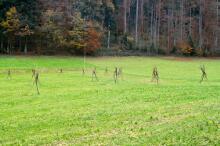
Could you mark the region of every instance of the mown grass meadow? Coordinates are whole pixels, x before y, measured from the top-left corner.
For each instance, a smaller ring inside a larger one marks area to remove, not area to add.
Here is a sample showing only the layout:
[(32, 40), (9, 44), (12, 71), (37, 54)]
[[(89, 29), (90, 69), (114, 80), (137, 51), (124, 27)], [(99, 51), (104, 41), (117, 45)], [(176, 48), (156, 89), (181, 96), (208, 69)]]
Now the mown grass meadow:
[[(83, 58), (77, 57), (8, 57), (0, 56), (0, 145), (220, 145), (220, 60), (216, 59), (161, 57), (109, 57), (87, 58), (86, 63), (86, 75), (82, 76)], [(34, 68), (40, 73), (40, 95), (36, 94), (36, 89), (34, 85), (31, 70)], [(113, 79), (113, 72), (115, 67), (123, 67), (123, 76), (116, 85)], [(151, 81), (152, 69), (154, 66), (158, 66), (160, 80), (158, 85)], [(199, 66), (205, 64), (208, 76), (208, 80), (200, 84), (201, 72)], [(97, 75), (100, 81), (92, 81), (91, 75), (93, 67), (97, 67)], [(7, 70), (11, 69), (11, 80), (7, 76)], [(63, 73), (58, 72), (62, 67)], [(105, 73), (106, 66), (109, 71)]]

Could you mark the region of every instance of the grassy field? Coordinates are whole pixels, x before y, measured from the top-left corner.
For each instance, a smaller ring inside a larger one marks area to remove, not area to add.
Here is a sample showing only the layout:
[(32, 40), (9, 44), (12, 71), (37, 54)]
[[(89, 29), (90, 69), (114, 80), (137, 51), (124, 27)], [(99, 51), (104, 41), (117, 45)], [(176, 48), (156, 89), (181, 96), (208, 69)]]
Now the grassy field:
[[(165, 57), (161, 58), (139, 57), (128, 57), (118, 58), (114, 57), (98, 58), (88, 58), (86, 62), (86, 75), (82, 76), (83, 59), (75, 57), (12, 57), (0, 56), (0, 145), (194, 145), (220, 145), (220, 60), (214, 59), (201, 59)], [(36, 68), (40, 73), (40, 90), (41, 94), (38, 96), (33, 82), (31, 68)], [(113, 82), (113, 71), (116, 66), (123, 67), (123, 79), (119, 80), (118, 85)], [(160, 77), (159, 85), (151, 82), (152, 67), (158, 66)], [(201, 72), (199, 68), (203, 63), (206, 67), (208, 76), (208, 80), (200, 84)], [(91, 81), (91, 69), (97, 66), (97, 74), (100, 81)], [(11, 70), (12, 78), (8, 80), (7, 75), (7, 69)], [(110, 72), (106, 75), (104, 71), (107, 66)], [(63, 73), (59, 73), (59, 68), (63, 68)]]

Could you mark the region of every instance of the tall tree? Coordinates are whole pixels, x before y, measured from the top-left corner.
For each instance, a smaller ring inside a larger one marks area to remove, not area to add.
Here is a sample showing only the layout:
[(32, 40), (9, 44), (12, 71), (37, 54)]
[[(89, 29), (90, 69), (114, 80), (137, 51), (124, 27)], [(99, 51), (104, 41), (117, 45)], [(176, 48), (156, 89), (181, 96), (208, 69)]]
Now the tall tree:
[(9, 9), (6, 13), (6, 19), (1, 22), (1, 25), (5, 30), (8, 36), (7, 52), (9, 54), (13, 44), (11, 43), (13, 43), (13, 39), (15, 38), (14, 36), (18, 33), (20, 26), (20, 22), (16, 7), (13, 7)]
[(136, 15), (135, 28), (135, 39), (136, 47), (138, 44), (138, 31), (139, 23), (138, 25), (139, 13), (139, 0), (136, 0)]

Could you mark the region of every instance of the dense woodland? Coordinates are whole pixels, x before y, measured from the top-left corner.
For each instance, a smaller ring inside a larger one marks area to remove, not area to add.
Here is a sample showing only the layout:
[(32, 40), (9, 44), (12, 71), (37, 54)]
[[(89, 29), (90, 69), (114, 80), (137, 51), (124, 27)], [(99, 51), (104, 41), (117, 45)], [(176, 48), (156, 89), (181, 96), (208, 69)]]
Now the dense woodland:
[(86, 54), (90, 55), (101, 54), (111, 55), (125, 52), (129, 52), (131, 55), (137, 53), (148, 55), (163, 54), (168, 55), (173, 54), (191, 56), (212, 56), (220, 54), (219, 12), (220, 0), (0, 0), (0, 54), (70, 54), (79, 55)]

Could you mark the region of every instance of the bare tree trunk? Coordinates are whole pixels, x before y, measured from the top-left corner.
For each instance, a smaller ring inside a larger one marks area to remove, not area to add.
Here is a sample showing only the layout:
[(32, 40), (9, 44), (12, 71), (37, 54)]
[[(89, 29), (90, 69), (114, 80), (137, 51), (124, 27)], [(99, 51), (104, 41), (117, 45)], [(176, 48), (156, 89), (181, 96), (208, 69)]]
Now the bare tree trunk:
[(144, 31), (144, 0), (141, 0), (141, 4), (140, 13), (140, 18), (141, 24), (140, 22), (141, 26), (141, 35), (143, 35)]
[(167, 25), (168, 25), (167, 28), (167, 54), (169, 52), (170, 48), (170, 11), (168, 8), (168, 12)]
[(10, 49), (9, 54), (11, 54), (13, 47), (13, 45), (11, 41), (10, 44)]
[(139, 13), (138, 15), (139, 11), (139, 0), (137, 0), (136, 3), (136, 21), (135, 34), (135, 39), (136, 47), (138, 44), (138, 23)]
[(153, 3), (151, 9), (151, 14), (150, 27), (150, 41), (152, 47), (153, 44), (153, 14), (154, 16)]
[[(175, 26), (174, 12), (175, 6), (175, 0), (172, 0), (172, 7), (171, 20), (171, 29), (174, 30)], [(174, 33), (176, 32), (172, 31), (172, 48), (176, 46), (175, 45), (176, 39)]]
[(157, 34), (158, 32), (157, 37), (157, 44), (158, 42), (157, 51), (157, 55), (159, 53), (158, 50), (159, 47), (160, 49), (160, 26), (161, 16), (160, 11), (161, 13), (161, 0), (159, 0), (159, 4), (158, 17), (158, 23), (157, 28), (158, 26), (157, 30)]
[(10, 42), (8, 38), (7, 49), (6, 53), (7, 52), (8, 55), (10, 52)]
[(21, 53), (22, 45), (22, 39), (23, 38), (19, 37), (19, 50)]
[(203, 31), (203, 24), (202, 26), (203, 20), (203, 15), (202, 4), (202, 0), (200, 0), (200, 4), (199, 17), (199, 48), (202, 48), (203, 44), (203, 35), (202, 37)]
[(3, 49), (3, 37), (1, 35), (1, 42), (0, 49)]
[(108, 35), (108, 43), (107, 47), (109, 50), (110, 46), (110, 41), (111, 35), (110, 26), (109, 24)]
[(124, 0), (124, 34), (128, 33), (127, 32), (127, 0)]
[(24, 53), (27, 54), (27, 36), (25, 36), (25, 44)]
[(157, 13), (155, 8), (154, 22), (154, 47), (157, 48), (157, 40), (156, 42), (157, 38)]
[(218, 48), (218, 34), (219, 20), (219, 9), (218, 0), (216, 6), (217, 6), (216, 17), (216, 23), (217, 27), (215, 28), (218, 30), (215, 30), (215, 52)]
[(40, 37), (40, 47), (37, 51), (38, 55), (40, 53), (43, 47), (43, 43), (44, 43), (42, 38), (43, 38), (41, 34)]
[(184, 0), (181, 0), (181, 4), (180, 8), (181, 6), (180, 19), (181, 19), (180, 22), (180, 40), (182, 43), (183, 39), (183, 14), (184, 4)]
[(189, 30), (189, 34), (191, 38), (192, 36), (192, 8), (190, 6), (190, 19)]

